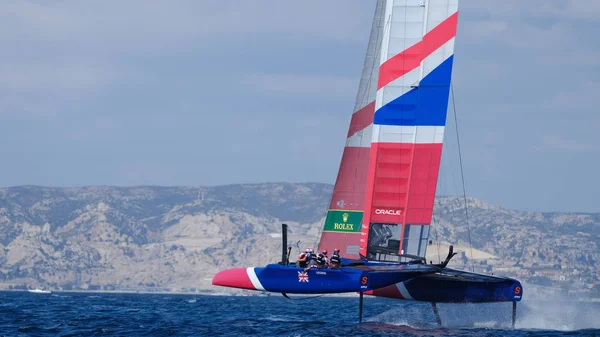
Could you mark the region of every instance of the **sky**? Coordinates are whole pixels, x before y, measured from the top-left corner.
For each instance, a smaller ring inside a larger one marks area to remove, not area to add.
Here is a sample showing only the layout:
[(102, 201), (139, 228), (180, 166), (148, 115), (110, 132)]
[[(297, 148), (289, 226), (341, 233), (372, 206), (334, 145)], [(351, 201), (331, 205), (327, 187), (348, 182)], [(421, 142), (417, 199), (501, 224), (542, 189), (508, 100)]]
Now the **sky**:
[[(270, 182), (335, 182), (364, 59), (376, 1), (363, 0), (295, 1), (258, 0), (149, 1), (16, 1), (0, 1), (0, 186), (30, 185), (59, 186), (115, 185), (211, 185)], [(600, 178), (600, 116), (596, 103), (600, 90), (600, 40), (596, 33), (600, 20), (600, 0), (460, 0), (458, 36), (455, 47), (453, 81), (467, 194), (501, 206), (520, 210), (600, 212)], [(452, 110), (450, 105), (438, 194), (462, 193)]]

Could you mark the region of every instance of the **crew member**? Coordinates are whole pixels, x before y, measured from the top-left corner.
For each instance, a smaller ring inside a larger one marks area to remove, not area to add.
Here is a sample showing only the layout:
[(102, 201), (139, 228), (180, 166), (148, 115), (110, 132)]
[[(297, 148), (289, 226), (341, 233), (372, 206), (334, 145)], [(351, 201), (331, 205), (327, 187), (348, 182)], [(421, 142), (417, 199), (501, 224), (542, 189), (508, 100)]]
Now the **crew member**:
[(307, 263), (307, 258), (309, 254), (310, 249), (309, 248), (305, 248), (307, 249), (298, 256), (296, 264), (297, 264), (297, 267), (304, 268), (306, 267)]
[(341, 263), (341, 258), (339, 254), (340, 250), (337, 248), (335, 248), (333, 253), (330, 259), (330, 268), (337, 269), (340, 267)]
[(317, 256), (312, 248), (307, 248), (306, 255), (306, 267), (304, 270), (305, 272), (309, 270), (317, 265)]
[(308, 256), (307, 257), (308, 265), (309, 267), (313, 267), (317, 265), (317, 255), (311, 247), (310, 251), (310, 255)]
[(307, 248), (306, 251), (306, 263), (308, 264), (310, 260), (310, 258), (313, 253), (313, 249), (311, 248)]
[(321, 254), (318, 255), (317, 260), (317, 267), (320, 268), (327, 268), (328, 266), (328, 256), (327, 258), (328, 251), (325, 249), (323, 249), (321, 253)]

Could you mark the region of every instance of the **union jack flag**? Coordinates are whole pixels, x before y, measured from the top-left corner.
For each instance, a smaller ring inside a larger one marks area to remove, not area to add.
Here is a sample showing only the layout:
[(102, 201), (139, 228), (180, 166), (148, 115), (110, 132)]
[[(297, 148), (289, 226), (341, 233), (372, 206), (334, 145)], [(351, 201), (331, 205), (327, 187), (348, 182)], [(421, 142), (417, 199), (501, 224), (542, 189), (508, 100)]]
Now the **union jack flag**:
[(299, 270), (298, 275), (299, 282), (309, 282), (309, 280), (307, 272), (300, 272)]

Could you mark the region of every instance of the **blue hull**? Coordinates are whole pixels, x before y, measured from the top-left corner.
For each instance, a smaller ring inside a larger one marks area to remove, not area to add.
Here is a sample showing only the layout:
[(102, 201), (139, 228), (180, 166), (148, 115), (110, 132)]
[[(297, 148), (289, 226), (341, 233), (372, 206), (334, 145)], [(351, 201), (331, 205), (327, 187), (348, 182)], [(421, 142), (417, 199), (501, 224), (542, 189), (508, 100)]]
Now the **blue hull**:
[(367, 294), (376, 296), (419, 301), (446, 303), (472, 303), (495, 302), (517, 302), (521, 300), (523, 295), (523, 288), (519, 281), (510, 278), (485, 275), (445, 268), (441, 272), (416, 277), (406, 281), (369, 292)]
[(300, 294), (338, 293), (364, 291), (371, 289), (367, 284), (361, 284), (361, 277), (365, 276), (363, 272), (351, 269), (342, 269), (338, 270), (313, 268), (305, 272), (303, 268), (288, 267), (276, 265), (269, 265), (263, 268), (255, 268), (255, 272), (263, 287), (266, 291), (283, 293)]
[(319, 294), (357, 292), (364, 292), (407, 280), (419, 275), (435, 272), (437, 268), (421, 265), (410, 265), (376, 266), (371, 267), (359, 266), (355, 268), (325, 269), (314, 268), (307, 270), (293, 266), (285, 266), (277, 264), (270, 264), (265, 267), (237, 268), (221, 271), (213, 279), (213, 285), (253, 290), (259, 290), (273, 292), (299, 294)]
[(462, 302), (487, 302), (520, 301), (522, 296), (522, 285), (517, 281), (509, 278), (497, 277), (461, 271), (448, 268), (438, 268), (431, 265), (368, 263), (335, 269), (321, 269), (313, 268), (306, 271), (302, 268), (272, 264), (262, 267), (229, 269), (214, 275), (213, 285), (280, 293), (299, 294), (323, 294), (357, 292), (363, 292), (370, 295), (410, 300), (445, 303)]

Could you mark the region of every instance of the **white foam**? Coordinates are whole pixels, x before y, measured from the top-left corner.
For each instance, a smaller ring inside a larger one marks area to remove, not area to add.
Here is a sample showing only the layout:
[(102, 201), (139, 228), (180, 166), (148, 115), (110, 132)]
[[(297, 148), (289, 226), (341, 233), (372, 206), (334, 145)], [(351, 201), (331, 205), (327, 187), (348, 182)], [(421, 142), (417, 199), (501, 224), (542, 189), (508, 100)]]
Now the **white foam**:
[[(537, 294), (534, 288), (524, 284), (525, 293), (523, 301), (517, 303), (517, 316), (515, 328), (522, 330), (543, 330), (570, 331), (586, 329), (600, 329), (600, 303), (577, 301), (569, 300), (568, 296), (541, 294)], [(438, 304), (439, 311), (443, 327), (449, 328), (511, 329), (512, 302), (504, 302), (502, 303), (466, 304)], [(365, 321), (383, 323), (392, 325), (419, 328), (427, 327), (432, 328), (436, 326), (435, 319), (431, 306), (427, 303), (407, 301), (397, 301), (397, 306), (390, 303), (390, 309), (376, 316), (370, 317)]]

